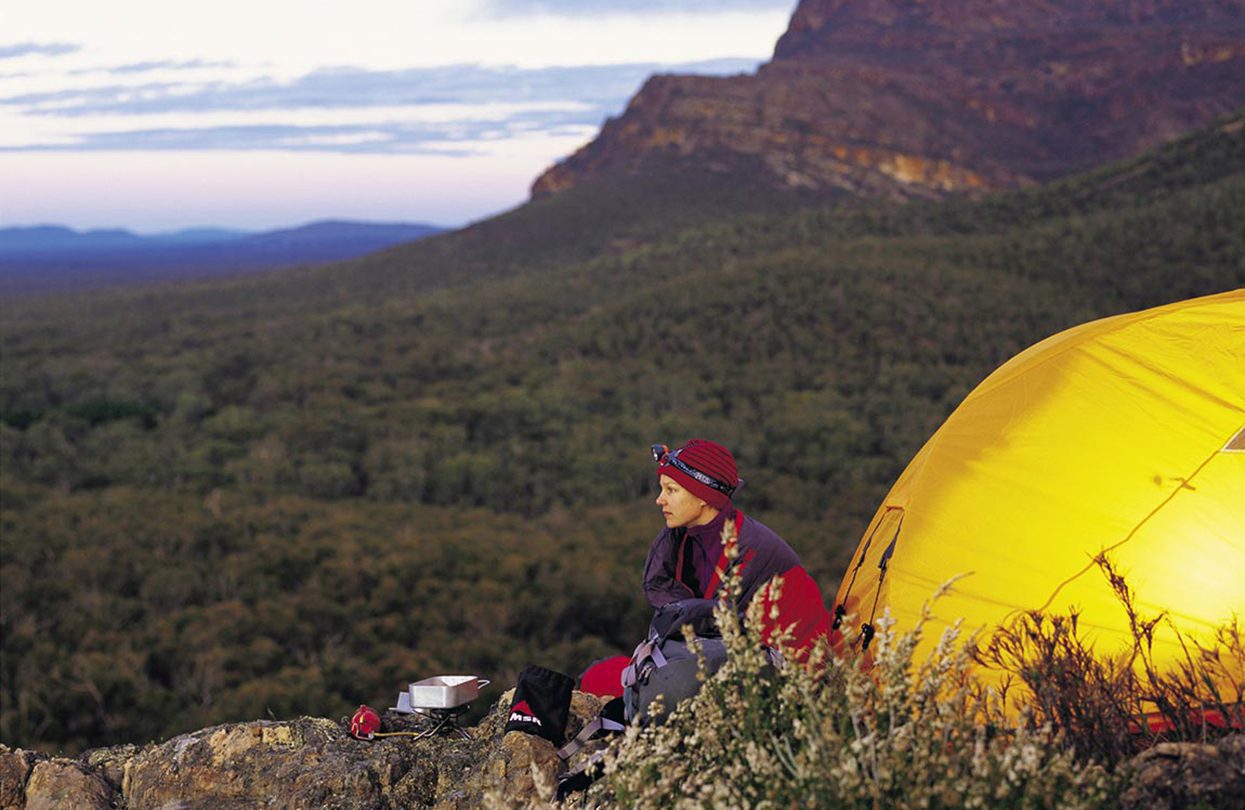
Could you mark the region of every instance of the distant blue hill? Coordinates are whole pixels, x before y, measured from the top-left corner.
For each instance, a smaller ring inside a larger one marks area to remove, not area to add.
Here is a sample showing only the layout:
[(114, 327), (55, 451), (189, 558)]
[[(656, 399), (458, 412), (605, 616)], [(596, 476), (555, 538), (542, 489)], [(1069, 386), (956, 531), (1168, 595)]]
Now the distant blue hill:
[(88, 251), (126, 250), (145, 247), (214, 244), (244, 239), (252, 235), (249, 231), (206, 228), (188, 229), (174, 232), (143, 236), (121, 229), (77, 231), (62, 226), (42, 225), (0, 229), (0, 257), (38, 253), (58, 253)]
[(89, 289), (122, 284), (243, 273), (349, 259), (442, 232), (442, 228), (424, 224), (359, 222), (327, 220), (288, 229), (258, 232), (211, 228), (197, 228), (152, 235), (140, 235), (121, 229), (77, 231), (56, 225), (0, 228), (0, 296), (74, 289)]

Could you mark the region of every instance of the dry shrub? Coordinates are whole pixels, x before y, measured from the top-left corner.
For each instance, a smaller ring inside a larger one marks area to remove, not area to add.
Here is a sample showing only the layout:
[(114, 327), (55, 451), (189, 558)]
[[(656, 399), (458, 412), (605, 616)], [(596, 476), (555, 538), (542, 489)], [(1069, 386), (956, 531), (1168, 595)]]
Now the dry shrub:
[[(1165, 614), (1147, 617), (1137, 612), (1133, 592), (1106, 556), (1100, 555), (1095, 561), (1108, 580), (1128, 619), (1132, 640), (1131, 648), (1115, 656), (1097, 652), (1078, 634), (1077, 615), (1060, 616), (1028, 611), (994, 634), (977, 654), (979, 662), (1012, 675), (1025, 686), (1017, 700), (1027, 711), (1030, 724), (1048, 724), (1060, 729), (1079, 757), (1114, 765), (1160, 741), (1207, 741), (1245, 728), (1243, 711), (1245, 692), (1245, 648), (1236, 618), (1219, 628), (1209, 645), (1188, 639)], [(1184, 653), (1176, 667), (1161, 670), (1155, 666), (1152, 648), (1155, 630), (1161, 622), (1169, 625)]]

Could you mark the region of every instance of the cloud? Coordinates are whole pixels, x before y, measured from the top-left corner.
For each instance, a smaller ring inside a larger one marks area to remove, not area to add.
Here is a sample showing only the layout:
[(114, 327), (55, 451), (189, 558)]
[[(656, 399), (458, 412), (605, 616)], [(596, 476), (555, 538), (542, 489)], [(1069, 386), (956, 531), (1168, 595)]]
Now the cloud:
[(132, 74), (150, 72), (193, 70), (209, 68), (222, 68), (233, 67), (237, 63), (226, 61), (215, 61), (198, 59), (181, 61), (169, 60), (152, 60), (105, 68), (96, 68), (81, 70), (74, 73), (88, 73), (97, 72), (115, 74)]
[(470, 149), (447, 149), (442, 146), (449, 134), (445, 127), (427, 126), (393, 127), (387, 130), (369, 126), (300, 126), (259, 125), (192, 128), (141, 129), (122, 132), (89, 133), (71, 145), (49, 146), (48, 151), (247, 151), (277, 149), (285, 151), (324, 151), (354, 153), (393, 153), (414, 152), (440, 154), (470, 154)]
[(43, 56), (59, 56), (77, 52), (83, 49), (81, 45), (65, 43), (44, 43), (27, 42), (11, 45), (0, 45), (0, 59), (15, 58), (34, 55)]
[(108, 132), (86, 132), (67, 142), (59, 143), (49, 142), (40, 146), (0, 147), (0, 151), (245, 151), (265, 150), (335, 152), (345, 153), (428, 154), (463, 156), (479, 153), (483, 144), (528, 135), (535, 131), (554, 136), (577, 135), (586, 140), (596, 127), (571, 112), (542, 113), (519, 114), (504, 118), (431, 122), (393, 122), (338, 125), (258, 125), (153, 128)]
[(30, 113), (53, 116), (77, 116), (107, 114), (143, 115), (181, 111), (212, 111), (319, 107), (328, 108), (435, 104), (482, 104), (501, 101), (574, 101), (612, 110), (634, 93), (648, 76), (658, 71), (717, 75), (752, 71), (758, 60), (724, 59), (677, 65), (642, 63), (617, 65), (557, 67), (529, 69), (459, 65), (377, 72), (356, 68), (324, 68), (289, 82), (266, 78), (233, 83), (219, 82), (196, 84), (166, 81), (135, 85), (113, 85), (19, 94), (0, 98), (0, 106), (22, 108)]
[(754, 70), (757, 60), (724, 59), (678, 65), (635, 64), (524, 69), (463, 65), (384, 71), (327, 67), (290, 81), (263, 78), (245, 81), (115, 83), (0, 97), (0, 115), (27, 122), (31, 135), (10, 134), (4, 151), (93, 150), (309, 150), (346, 152), (459, 154), (473, 150), (476, 144), (535, 134), (588, 139), (605, 118), (618, 114), (646, 78), (656, 72), (721, 74)]

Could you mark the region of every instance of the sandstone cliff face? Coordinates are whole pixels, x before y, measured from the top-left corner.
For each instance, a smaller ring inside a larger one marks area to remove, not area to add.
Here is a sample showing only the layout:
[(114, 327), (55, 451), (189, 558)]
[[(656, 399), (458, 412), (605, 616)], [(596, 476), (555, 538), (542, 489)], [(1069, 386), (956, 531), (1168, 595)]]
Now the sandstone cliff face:
[(755, 178), (784, 188), (901, 197), (937, 197), (952, 192), (976, 192), (1039, 182), (1137, 153), (1245, 105), (1245, 1), (1225, 0), (801, 0), (772, 60), (755, 74), (732, 77), (655, 76), (646, 83), (621, 116), (607, 121), (595, 140), (535, 180), (533, 196), (551, 194), (608, 170), (642, 170), (656, 159)]

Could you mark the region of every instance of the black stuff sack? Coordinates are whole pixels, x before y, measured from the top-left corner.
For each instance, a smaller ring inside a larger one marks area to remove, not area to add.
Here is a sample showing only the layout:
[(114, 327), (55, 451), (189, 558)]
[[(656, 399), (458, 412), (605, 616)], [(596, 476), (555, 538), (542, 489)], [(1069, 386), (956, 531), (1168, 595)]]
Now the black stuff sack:
[(521, 731), (542, 737), (558, 746), (563, 742), (568, 719), (574, 680), (567, 675), (538, 666), (529, 664), (520, 673), (511, 705), (505, 732)]

